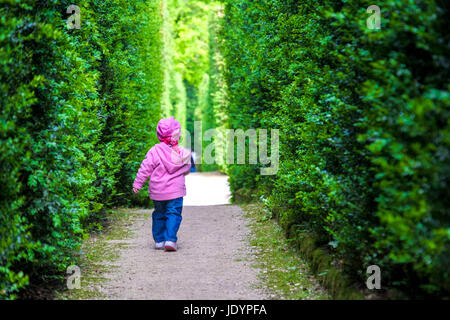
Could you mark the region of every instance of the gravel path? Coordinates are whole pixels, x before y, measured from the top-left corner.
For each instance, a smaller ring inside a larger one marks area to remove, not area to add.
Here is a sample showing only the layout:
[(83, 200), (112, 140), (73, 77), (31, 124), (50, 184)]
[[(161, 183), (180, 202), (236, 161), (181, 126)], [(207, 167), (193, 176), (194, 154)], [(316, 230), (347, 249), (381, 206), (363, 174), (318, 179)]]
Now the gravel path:
[(167, 252), (153, 249), (154, 244), (151, 233), (151, 210), (137, 210), (138, 217), (129, 227), (133, 232), (131, 237), (125, 242), (129, 245), (120, 252), (120, 256), (113, 264), (117, 266), (112, 273), (104, 274), (107, 280), (101, 287), (101, 292), (109, 299), (212, 299), (227, 300), (250, 299), (268, 299), (267, 295), (262, 289), (258, 289), (257, 269), (252, 268), (252, 249), (246, 242), (249, 230), (246, 226), (247, 222), (240, 207), (232, 205), (206, 205), (216, 202), (227, 203), (230, 197), (222, 191), (229, 188), (223, 175), (205, 174), (190, 174), (187, 183), (188, 190), (194, 190), (198, 192), (189, 192), (184, 202), (190, 204), (183, 207), (183, 219), (178, 235), (178, 252)]
[(184, 198), (184, 206), (197, 206), (212, 205), (229, 204), (230, 202), (231, 195), (228, 183), (228, 176), (215, 172), (196, 173), (191, 173), (186, 176), (186, 184), (187, 194)]

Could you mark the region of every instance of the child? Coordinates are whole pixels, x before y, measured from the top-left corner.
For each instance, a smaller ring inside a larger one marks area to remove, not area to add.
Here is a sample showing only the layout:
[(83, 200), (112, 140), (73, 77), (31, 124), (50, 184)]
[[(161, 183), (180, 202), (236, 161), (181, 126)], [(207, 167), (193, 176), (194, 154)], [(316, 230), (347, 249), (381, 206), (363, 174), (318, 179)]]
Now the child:
[(152, 230), (156, 249), (164, 249), (167, 251), (177, 251), (177, 234), (182, 218), (181, 214), (183, 202), (183, 198), (186, 194), (185, 179), (185, 175), (189, 173), (191, 165), (190, 162), (191, 155), (190, 151), (178, 145), (178, 140), (180, 139), (181, 125), (174, 117), (159, 120), (157, 127), (157, 137), (161, 142), (153, 146), (148, 152), (139, 169), (133, 185), (133, 190), (135, 194), (141, 189), (146, 180), (150, 177), (149, 188), (149, 195), (154, 204), (154, 210), (152, 214)]

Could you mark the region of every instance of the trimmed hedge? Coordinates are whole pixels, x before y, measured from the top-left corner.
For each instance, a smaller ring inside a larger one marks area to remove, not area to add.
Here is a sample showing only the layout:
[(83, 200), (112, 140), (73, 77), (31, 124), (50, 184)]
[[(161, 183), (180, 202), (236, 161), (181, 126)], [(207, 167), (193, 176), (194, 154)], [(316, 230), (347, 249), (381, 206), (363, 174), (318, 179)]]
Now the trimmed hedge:
[(258, 189), (256, 196), (266, 197), (271, 208), (286, 207), (284, 220), (302, 226), (317, 233), (319, 244), (328, 245), (345, 264), (347, 273), (365, 284), (367, 266), (377, 263), (382, 269), (382, 286), (399, 288), (416, 297), (421, 294), (440, 295), (449, 293), (450, 221), (448, 213), (448, 199), (450, 159), (449, 108), (449, 36), (445, 29), (448, 6), (442, 1), (385, 1), (381, 6), (381, 30), (371, 30), (366, 27), (368, 1), (316, 1), (272, 0), (266, 1), (226, 0), (222, 36), (225, 42), (222, 48), (227, 67), (225, 74), (228, 88), (228, 126), (235, 128), (278, 128), (280, 132), (280, 169), (276, 176), (258, 176), (258, 167), (232, 165), (229, 169), (231, 187), (235, 197)]
[(128, 204), (131, 197), (130, 186), (143, 155), (155, 141), (154, 131), (161, 112), (160, 105), (162, 90), (161, 54), (162, 42), (160, 31), (162, 20), (159, 10), (160, 1), (155, 1), (93, 0), (81, 2), (81, 29), (68, 30), (66, 25), (68, 1), (37, 1), (9, 0), (0, 2), (1, 23), (0, 34), (0, 173), (1, 177), (0, 196), (0, 298), (15, 298), (20, 290), (31, 282), (64, 273), (65, 269), (73, 260), (73, 254), (79, 247), (89, 221), (101, 216), (113, 205)]

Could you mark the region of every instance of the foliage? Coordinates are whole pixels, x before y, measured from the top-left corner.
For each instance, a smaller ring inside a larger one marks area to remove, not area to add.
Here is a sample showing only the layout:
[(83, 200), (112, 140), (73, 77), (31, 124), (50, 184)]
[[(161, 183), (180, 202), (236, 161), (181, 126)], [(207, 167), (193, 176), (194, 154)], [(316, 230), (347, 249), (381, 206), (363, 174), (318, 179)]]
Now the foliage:
[[(169, 0), (167, 4), (167, 29), (165, 37), (170, 46), (163, 55), (170, 62), (165, 70), (167, 74), (165, 87), (170, 89), (170, 96), (171, 114), (178, 115), (186, 123), (181, 125), (191, 134), (191, 149), (194, 149), (194, 121), (202, 121), (202, 132), (214, 128), (219, 128), (224, 122), (216, 123), (215, 118), (224, 114), (224, 110), (216, 112), (221, 106), (221, 101), (213, 98), (223, 88), (224, 81), (217, 85), (222, 74), (217, 72), (218, 64), (222, 62), (217, 46), (218, 38), (214, 32), (219, 26), (217, 22), (219, 18), (218, 14), (222, 6), (220, 2), (197, 0), (190, 1), (176, 0)], [(197, 168), (203, 171), (216, 170), (218, 165), (201, 164)], [(210, 144), (205, 142), (204, 147)]]
[(159, 114), (162, 91), (161, 70), (161, 50), (159, 2), (135, 1), (131, 4), (126, 1), (86, 1), (81, 4), (81, 29), (68, 29), (66, 25), (68, 1), (0, 1), (0, 12), (2, 16), (0, 62), (0, 137), (1, 194), (0, 203), (0, 298), (15, 298), (20, 289), (32, 281), (53, 275), (61, 275), (73, 260), (73, 253), (78, 249), (89, 221), (103, 214), (104, 208), (127, 203), (131, 197), (130, 185), (142, 157), (155, 140), (154, 131)]
[(381, 30), (370, 30), (366, 25), (368, 2), (327, 0), (313, 3), (290, 0), (251, 1), (247, 0), (226, 0), (222, 37), (226, 41), (222, 49), (227, 67), (225, 73), (228, 90), (228, 126), (235, 128), (264, 128), (280, 130), (280, 170), (275, 176), (259, 176), (255, 166), (232, 166), (228, 169), (233, 193), (256, 189), (267, 197), (272, 208), (288, 208), (289, 223), (306, 225), (317, 233), (321, 244), (327, 245), (345, 260), (348, 273), (363, 280), (367, 266), (373, 264), (380, 265), (386, 286), (406, 288), (412, 294), (449, 292), (450, 275), (448, 271), (449, 243), (450, 236), (447, 193), (449, 180), (449, 37), (445, 30), (445, 19), (448, 9), (443, 1), (385, 1), (381, 7)]

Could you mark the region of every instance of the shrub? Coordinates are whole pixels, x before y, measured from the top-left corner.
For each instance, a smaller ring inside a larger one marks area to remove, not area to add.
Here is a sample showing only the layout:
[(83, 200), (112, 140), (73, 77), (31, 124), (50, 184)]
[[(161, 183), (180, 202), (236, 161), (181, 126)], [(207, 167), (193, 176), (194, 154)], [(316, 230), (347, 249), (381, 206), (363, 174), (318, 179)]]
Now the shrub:
[(249, 166), (229, 170), (231, 188), (234, 193), (244, 188), (259, 189), (269, 201), (271, 207), (288, 209), (290, 221), (307, 226), (317, 234), (319, 243), (330, 244), (340, 258), (345, 258), (346, 272), (363, 282), (367, 265), (378, 264), (381, 268), (385, 285), (389, 287), (411, 288), (410, 294), (448, 294), (449, 220), (445, 213), (449, 174), (449, 133), (448, 34), (443, 30), (448, 9), (442, 1), (386, 1), (381, 8), (381, 30), (369, 30), (366, 25), (368, 2), (321, 1), (317, 2), (226, 0), (222, 36), (225, 40), (222, 50), (227, 67), (225, 72), (228, 89), (228, 126), (235, 128), (280, 128), (280, 169), (277, 175), (262, 177)]
[(0, 113), (0, 164), (1, 168), (0, 229), (0, 298), (14, 298), (30, 282), (61, 274), (74, 259), (73, 254), (79, 248), (89, 220), (104, 214), (105, 208), (120, 204), (127, 204), (131, 194), (131, 181), (145, 153), (155, 140), (154, 135), (155, 126), (160, 114), (160, 48), (162, 44), (159, 33), (161, 18), (159, 14), (159, 2), (134, 1), (131, 5), (126, 1), (92, 1), (81, 4), (81, 29), (67, 30), (66, 25), (66, 9), (71, 3), (67, 1), (4, 1), (0, 3), (2, 26), (0, 30), (0, 98), (2, 106)]

